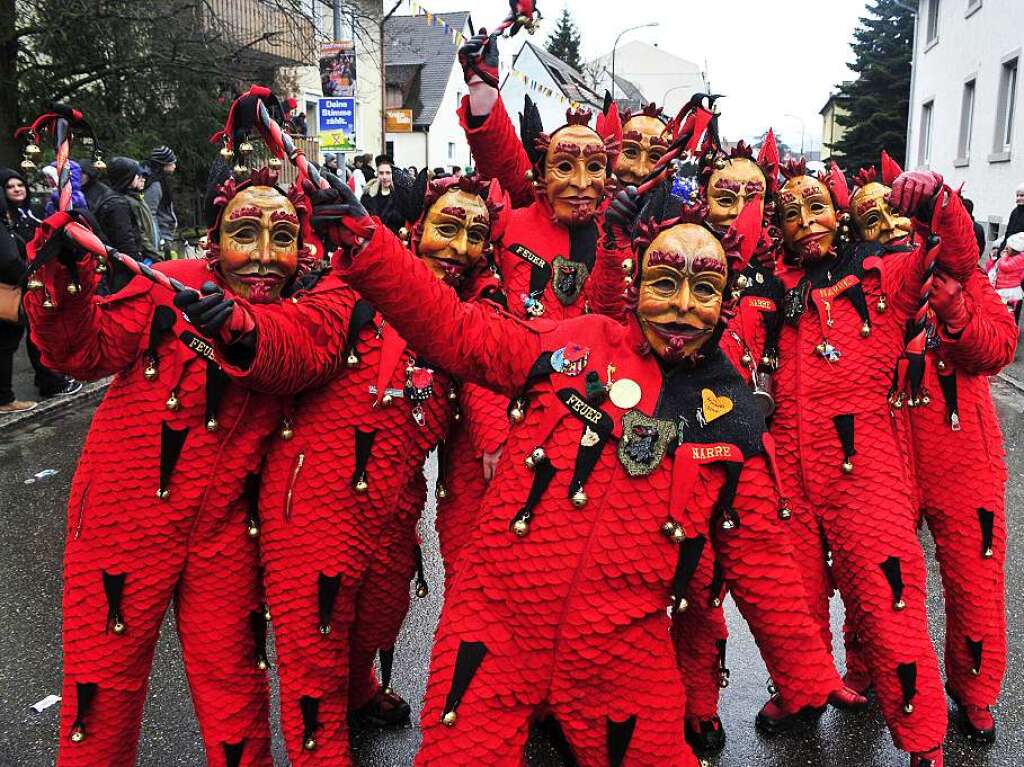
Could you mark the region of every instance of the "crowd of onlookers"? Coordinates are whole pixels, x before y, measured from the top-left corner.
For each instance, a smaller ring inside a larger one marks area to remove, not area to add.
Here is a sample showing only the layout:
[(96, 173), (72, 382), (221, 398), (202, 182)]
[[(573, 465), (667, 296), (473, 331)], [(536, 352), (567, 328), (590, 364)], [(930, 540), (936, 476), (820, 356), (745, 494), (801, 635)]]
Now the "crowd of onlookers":
[[(175, 212), (172, 177), (176, 169), (177, 158), (170, 147), (160, 146), (153, 150), (144, 162), (125, 157), (113, 157), (105, 167), (92, 161), (71, 161), (72, 208), (87, 212), (91, 224), (108, 244), (141, 262), (150, 264), (164, 259), (169, 252), (178, 224)], [(27, 247), (42, 220), (57, 209), (59, 197), (57, 171), (53, 162), (42, 169), (41, 177), (49, 192), (33, 196), (31, 180), (17, 170), (0, 167), (0, 221), (0, 283), (14, 286), (21, 282), (27, 269)], [(0, 414), (24, 411), (36, 407), (37, 401), (17, 399), (13, 388), (13, 360), (27, 329), (23, 315), (16, 319), (0, 319)], [(26, 343), (27, 354), (35, 373), (35, 384), (40, 399), (77, 393), (82, 387), (78, 381), (50, 370), (42, 364), (38, 351), (27, 336)]]

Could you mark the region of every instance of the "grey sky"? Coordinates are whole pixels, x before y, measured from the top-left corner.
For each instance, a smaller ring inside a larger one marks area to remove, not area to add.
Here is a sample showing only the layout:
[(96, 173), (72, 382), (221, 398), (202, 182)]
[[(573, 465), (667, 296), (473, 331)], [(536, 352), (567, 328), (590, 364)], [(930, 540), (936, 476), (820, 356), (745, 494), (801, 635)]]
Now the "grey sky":
[[(619, 31), (633, 25), (657, 20), (661, 26), (629, 33), (622, 40), (642, 39), (708, 69), (713, 90), (729, 97), (721, 101), (723, 135), (729, 139), (750, 138), (771, 125), (793, 148), (800, 148), (801, 123), (785, 114), (796, 114), (805, 121), (808, 149), (820, 145), (821, 123), (819, 112), (834, 85), (851, 75), (845, 64), (852, 57), (849, 45), (858, 17), (863, 15), (867, 0), (616, 0), (537, 0), (545, 19), (532, 41), (542, 44), (554, 27), (563, 5), (569, 8), (581, 31), (585, 61), (609, 52)], [(419, 4), (433, 12), (469, 9), (477, 26), (492, 26), (503, 18), (508, 8), (506, 0), (418, 0)], [(522, 45), (523, 34), (502, 46), (503, 56), (509, 57)], [(409, 12), (407, 4), (399, 12)]]

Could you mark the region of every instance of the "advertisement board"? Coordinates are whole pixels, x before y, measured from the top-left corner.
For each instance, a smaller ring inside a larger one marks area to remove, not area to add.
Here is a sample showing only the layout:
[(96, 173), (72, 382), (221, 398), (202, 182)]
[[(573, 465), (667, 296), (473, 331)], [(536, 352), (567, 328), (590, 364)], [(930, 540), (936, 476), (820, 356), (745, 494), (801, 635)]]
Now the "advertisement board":
[(356, 149), (355, 104), (355, 99), (351, 97), (319, 98), (317, 111), (320, 146), (321, 151), (350, 151)]
[(391, 133), (409, 133), (413, 132), (413, 110), (409, 109), (403, 109), (394, 108), (386, 110), (386, 132)]
[(354, 97), (356, 93), (356, 82), (357, 78), (355, 48), (353, 41), (330, 42), (321, 46), (320, 69), (322, 92), (324, 97)]

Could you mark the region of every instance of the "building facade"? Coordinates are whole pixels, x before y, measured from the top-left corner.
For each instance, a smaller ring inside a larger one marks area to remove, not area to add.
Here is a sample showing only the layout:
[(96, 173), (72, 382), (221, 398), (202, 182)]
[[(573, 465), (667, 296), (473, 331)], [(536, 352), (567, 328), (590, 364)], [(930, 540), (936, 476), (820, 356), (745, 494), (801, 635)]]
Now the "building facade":
[[(648, 101), (652, 101), (663, 107), (666, 114), (673, 115), (697, 92), (710, 92), (707, 75), (698, 64), (670, 53), (657, 46), (638, 40), (632, 40), (619, 45), (615, 52), (615, 79), (624, 78), (634, 85)], [(586, 68), (599, 73), (607, 73), (609, 85), (613, 56), (610, 52), (588, 64)], [(617, 92), (617, 96), (625, 95)]]
[(927, 168), (940, 172), (953, 187), (964, 184), (964, 194), (975, 201), (975, 218), (986, 227), (990, 242), (1000, 237), (1015, 202), (1014, 189), (1024, 181), (1024, 128), (1022, 124), (1020, 70), (1024, 47), (1024, 2), (1020, 0), (919, 0), (915, 39), (914, 66), (906, 164), (910, 168)]
[(828, 161), (831, 157), (833, 148), (837, 142), (841, 140), (847, 129), (838, 123), (837, 118), (848, 114), (838, 94), (833, 93), (819, 113), (822, 118), (821, 161)]

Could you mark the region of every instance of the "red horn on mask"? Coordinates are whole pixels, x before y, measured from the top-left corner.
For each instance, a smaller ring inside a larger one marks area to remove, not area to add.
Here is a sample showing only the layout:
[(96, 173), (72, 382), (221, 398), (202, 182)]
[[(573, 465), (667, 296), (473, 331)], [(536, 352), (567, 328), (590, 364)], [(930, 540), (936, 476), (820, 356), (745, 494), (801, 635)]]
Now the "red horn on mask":
[(726, 253), (730, 258), (733, 271), (739, 273), (747, 267), (757, 247), (761, 234), (763, 220), (758, 204), (760, 195), (746, 205), (731, 226), (726, 240), (739, 240), (732, 253)]
[(834, 202), (837, 208), (842, 211), (848, 210), (850, 205), (850, 191), (845, 176), (833, 160), (830, 165), (829, 172), (824, 180), (826, 185), (830, 191)]
[(780, 163), (780, 157), (776, 138), (773, 129), (769, 128), (764, 142), (758, 155), (757, 162), (764, 172), (768, 183), (769, 190), (773, 192), (776, 190), (778, 183)]
[(900, 166), (884, 149), (881, 154), (881, 160), (882, 182), (885, 186), (891, 187), (898, 176), (902, 174), (903, 170)]
[(492, 179), (489, 183), (487, 198), (487, 203), (492, 215), (490, 239), (492, 243), (501, 241), (508, 226), (512, 206), (508, 194), (501, 186), (497, 179)]
[(605, 110), (598, 115), (596, 122), (596, 131), (604, 141), (610, 155), (616, 155), (621, 146), (623, 130), (617, 103), (612, 100)]

